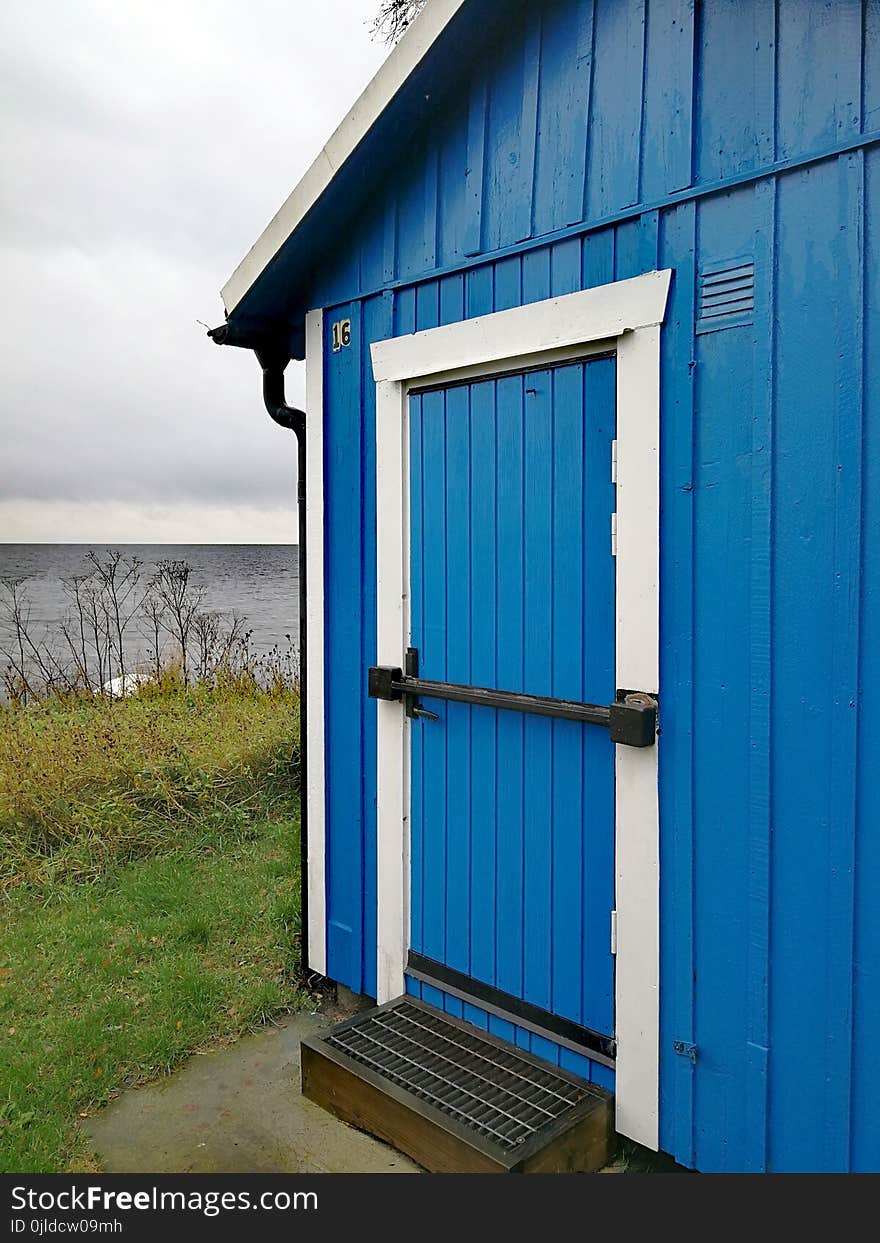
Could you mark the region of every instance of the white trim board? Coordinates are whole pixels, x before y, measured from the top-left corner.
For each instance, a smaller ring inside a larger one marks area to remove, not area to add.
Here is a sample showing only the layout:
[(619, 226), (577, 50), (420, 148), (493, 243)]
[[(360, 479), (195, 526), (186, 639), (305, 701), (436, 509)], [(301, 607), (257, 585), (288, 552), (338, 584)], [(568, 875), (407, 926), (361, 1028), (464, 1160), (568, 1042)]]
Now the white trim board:
[(485, 365), (498, 369), (530, 356), (605, 339), (612, 342), (623, 333), (662, 323), (670, 277), (669, 272), (652, 272), (645, 275), (404, 336), (372, 344), (373, 369), (375, 381), (430, 380), (432, 375)]
[[(408, 393), (413, 388), (448, 377), (529, 366), (576, 346), (587, 356), (613, 344), (617, 351), (617, 518), (616, 629), (618, 687), (659, 690), (659, 478), (660, 333), (672, 272), (664, 271), (373, 344), (372, 353), (377, 401), (377, 663), (399, 667), (409, 642)], [(658, 746), (641, 750), (618, 746), (615, 767), (615, 878), (618, 934), (615, 979), (617, 1053), (615, 1090), (618, 1131), (655, 1150), (658, 1146), (659, 1060), (659, 851)], [(409, 934), (409, 722), (399, 704), (378, 701), (377, 814), (378, 1002), (403, 994)]]
[(430, 0), (406, 31), (296, 187), (235, 270), (223, 288), (221, 294), (227, 314), (231, 313), (325, 192), (341, 168), (350, 158), (376, 122), (421, 63), (467, 0)]
[(323, 474), (324, 430), (323, 393), (324, 377), (323, 336), (323, 311), (317, 310), (306, 315), (306, 543), (305, 556), (308, 592), (306, 605), (307, 667), (306, 705), (307, 769), (306, 776), (308, 841), (307, 845), (308, 937), (309, 968), (323, 975), (327, 973), (326, 945), (325, 754), (324, 687), (324, 481)]

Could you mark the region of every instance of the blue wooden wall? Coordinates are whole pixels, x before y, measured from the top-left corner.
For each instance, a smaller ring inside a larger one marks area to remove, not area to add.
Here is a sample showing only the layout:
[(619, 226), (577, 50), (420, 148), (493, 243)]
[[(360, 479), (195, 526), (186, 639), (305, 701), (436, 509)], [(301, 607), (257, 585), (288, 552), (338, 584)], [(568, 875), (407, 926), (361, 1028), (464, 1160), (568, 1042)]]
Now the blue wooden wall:
[[(365, 672), (375, 653), (374, 394), (369, 365), (369, 342), (667, 267), (676, 272), (663, 339), (662, 445), (661, 790), (661, 1144), (679, 1160), (704, 1170), (880, 1169), (880, 941), (876, 897), (880, 883), (880, 722), (873, 708), (880, 676), (880, 0), (546, 0), (513, 8), (505, 43), (492, 48), (469, 81), (454, 80), (429, 133), (416, 139), (312, 291), (310, 302), (354, 323), (353, 348), (326, 356), (328, 889), (329, 974), (360, 991), (373, 992), (375, 977), (375, 706), (364, 697)], [(754, 305), (727, 327), (698, 322), (700, 274), (732, 262), (754, 266)], [(674, 1040), (697, 1045), (696, 1064), (673, 1053)]]

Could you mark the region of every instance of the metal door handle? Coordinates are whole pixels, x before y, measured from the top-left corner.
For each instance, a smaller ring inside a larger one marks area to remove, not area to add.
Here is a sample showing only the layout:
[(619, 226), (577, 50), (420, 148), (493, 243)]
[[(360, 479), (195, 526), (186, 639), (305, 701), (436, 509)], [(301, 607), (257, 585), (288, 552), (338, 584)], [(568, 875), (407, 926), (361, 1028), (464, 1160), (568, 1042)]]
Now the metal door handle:
[(427, 712), (418, 701), (421, 696), (586, 723), (608, 728), (613, 742), (643, 749), (656, 743), (658, 710), (657, 696), (643, 692), (618, 691), (615, 702), (607, 706), (445, 682), (422, 679), (418, 674), (418, 653), (416, 649), (408, 649), (405, 672), (398, 667), (383, 666), (369, 668), (368, 688), (370, 697), (387, 701), (403, 701), (408, 717), (438, 720), (436, 714)]

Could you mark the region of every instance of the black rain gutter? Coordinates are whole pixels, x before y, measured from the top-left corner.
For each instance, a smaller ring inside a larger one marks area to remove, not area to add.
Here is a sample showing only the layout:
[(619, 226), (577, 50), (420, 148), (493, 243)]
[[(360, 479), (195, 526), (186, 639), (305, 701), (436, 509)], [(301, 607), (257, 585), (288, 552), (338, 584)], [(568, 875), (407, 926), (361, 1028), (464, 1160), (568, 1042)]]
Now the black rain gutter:
[(307, 765), (307, 636), (306, 615), (307, 593), (306, 540), (306, 412), (286, 404), (284, 374), (291, 357), (285, 350), (265, 338), (256, 340), (237, 333), (230, 323), (208, 331), (208, 336), (218, 345), (232, 345), (253, 349), (263, 373), (263, 399), (268, 414), (277, 425), (294, 432), (297, 439), (298, 459), (298, 512), (299, 646), (300, 697), (299, 764), (301, 894), (300, 898), (301, 946), (301, 971), (310, 988), (319, 983), (316, 973), (311, 972), (309, 960)]

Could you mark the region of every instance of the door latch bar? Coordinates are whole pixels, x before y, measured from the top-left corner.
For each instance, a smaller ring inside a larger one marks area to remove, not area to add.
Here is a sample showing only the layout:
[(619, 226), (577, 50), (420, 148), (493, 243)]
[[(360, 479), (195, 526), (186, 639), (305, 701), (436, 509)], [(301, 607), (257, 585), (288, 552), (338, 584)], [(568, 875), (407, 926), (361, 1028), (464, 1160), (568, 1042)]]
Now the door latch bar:
[(419, 704), (420, 696), (597, 725), (608, 729), (613, 742), (643, 749), (656, 744), (658, 704), (656, 696), (642, 692), (618, 691), (615, 702), (607, 706), (562, 699), (424, 679), (418, 676), (418, 653), (416, 649), (408, 649), (405, 673), (400, 667), (380, 666), (369, 668), (368, 689), (370, 697), (386, 701), (402, 701), (409, 718), (439, 719)]
[(390, 701), (402, 701), (408, 718), (437, 722), (440, 718), (437, 714), (423, 707), (419, 702), (419, 656), (417, 648), (409, 648), (406, 657), (406, 672), (396, 667), (377, 667), (369, 669), (368, 688), (370, 697)]

